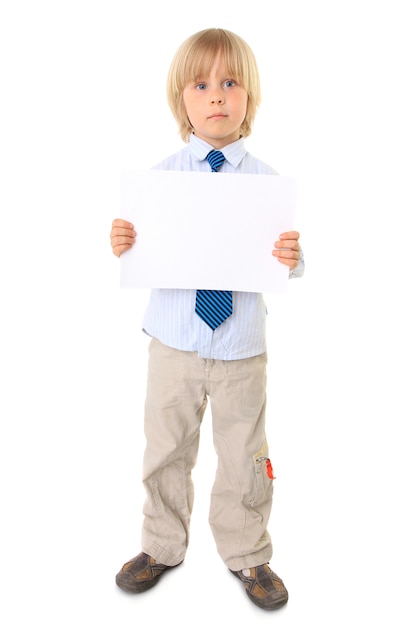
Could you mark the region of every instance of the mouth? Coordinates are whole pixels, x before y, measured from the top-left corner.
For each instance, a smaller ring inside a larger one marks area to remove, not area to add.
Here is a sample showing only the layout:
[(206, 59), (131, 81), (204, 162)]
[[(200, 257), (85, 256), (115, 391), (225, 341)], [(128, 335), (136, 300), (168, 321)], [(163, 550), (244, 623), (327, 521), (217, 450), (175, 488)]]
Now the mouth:
[(208, 119), (213, 120), (223, 119), (227, 117), (225, 114), (220, 113), (216, 113), (209, 116)]

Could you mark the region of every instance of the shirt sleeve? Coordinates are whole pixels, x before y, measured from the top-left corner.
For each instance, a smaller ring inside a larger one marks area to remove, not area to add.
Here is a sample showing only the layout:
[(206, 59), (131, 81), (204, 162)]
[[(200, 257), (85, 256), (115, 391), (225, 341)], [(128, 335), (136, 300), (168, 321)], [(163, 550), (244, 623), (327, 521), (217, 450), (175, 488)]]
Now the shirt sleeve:
[(289, 271), (289, 277), (290, 279), (294, 278), (298, 278), (303, 276), (305, 267), (304, 256), (303, 251), (304, 250), (300, 249), (300, 258), (298, 266), (294, 269)]

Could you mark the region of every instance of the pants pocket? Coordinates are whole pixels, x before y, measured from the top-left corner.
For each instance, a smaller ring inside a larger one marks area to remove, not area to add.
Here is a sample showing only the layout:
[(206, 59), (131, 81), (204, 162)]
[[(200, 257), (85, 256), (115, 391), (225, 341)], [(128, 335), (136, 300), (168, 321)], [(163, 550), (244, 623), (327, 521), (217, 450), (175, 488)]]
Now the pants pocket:
[(266, 441), (260, 450), (259, 450), (253, 455), (253, 459), (255, 476), (255, 487), (253, 496), (250, 502), (252, 506), (256, 506), (262, 504), (272, 498), (274, 474), (271, 461), (268, 455), (268, 446)]

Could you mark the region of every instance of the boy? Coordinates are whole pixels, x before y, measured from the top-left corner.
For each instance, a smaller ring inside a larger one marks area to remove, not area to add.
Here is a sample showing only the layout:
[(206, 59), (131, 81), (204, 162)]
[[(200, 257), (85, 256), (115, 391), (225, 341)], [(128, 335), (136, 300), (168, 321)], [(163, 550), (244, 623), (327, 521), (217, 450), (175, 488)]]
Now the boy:
[[(257, 606), (271, 611), (287, 603), (288, 594), (283, 582), (268, 566), (273, 550), (267, 526), (272, 504), (272, 471), (265, 432), (266, 362), (265, 328), (266, 314), (262, 293), (153, 289), (143, 323), (143, 330), (150, 335), (148, 383), (144, 420), (146, 440), (143, 468), (143, 480), (147, 495), (143, 511), (142, 552), (124, 565), (116, 577), (116, 583), (124, 590), (142, 592), (154, 586), (166, 570), (183, 562), (189, 541), (189, 530), (193, 501), (192, 470), (197, 460), (200, 426), (209, 395), (212, 413), (214, 446), (219, 460), (212, 492), (209, 521), (219, 554), (232, 573), (242, 581), (249, 597)], [(157, 165), (155, 169), (260, 174), (277, 174), (273, 169), (246, 152), (243, 139), (250, 134), (260, 98), (259, 77), (255, 59), (249, 46), (234, 33), (220, 29), (207, 29), (192, 36), (184, 42), (173, 59), (168, 76), (168, 100), (186, 147)], [(290, 277), (302, 276), (304, 265), (297, 231), (281, 234), (272, 251), (277, 260), (290, 268)], [(133, 224), (117, 219), (112, 224), (111, 241), (114, 254), (119, 256), (134, 244), (136, 235)], [(205, 313), (207, 308), (212, 312), (206, 320)]]

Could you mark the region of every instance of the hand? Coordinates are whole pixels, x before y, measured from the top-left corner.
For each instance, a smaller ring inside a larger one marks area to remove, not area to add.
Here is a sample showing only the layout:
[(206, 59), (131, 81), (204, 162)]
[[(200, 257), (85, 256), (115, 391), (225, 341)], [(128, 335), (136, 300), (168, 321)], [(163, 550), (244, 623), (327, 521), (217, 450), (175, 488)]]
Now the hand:
[(135, 241), (136, 233), (133, 224), (127, 221), (120, 219), (115, 219), (112, 223), (112, 227), (110, 237), (113, 252), (118, 258), (124, 252), (130, 248), (131, 248)]
[(299, 238), (300, 234), (296, 231), (290, 231), (281, 234), (278, 241), (275, 242), (273, 252), (272, 250), (272, 255), (276, 257), (278, 261), (288, 266), (293, 271), (298, 265), (300, 258), (300, 251)]

